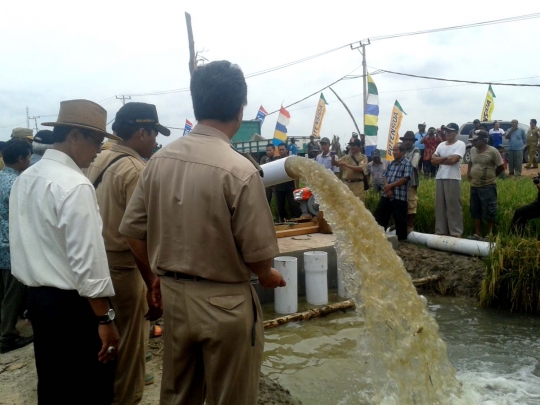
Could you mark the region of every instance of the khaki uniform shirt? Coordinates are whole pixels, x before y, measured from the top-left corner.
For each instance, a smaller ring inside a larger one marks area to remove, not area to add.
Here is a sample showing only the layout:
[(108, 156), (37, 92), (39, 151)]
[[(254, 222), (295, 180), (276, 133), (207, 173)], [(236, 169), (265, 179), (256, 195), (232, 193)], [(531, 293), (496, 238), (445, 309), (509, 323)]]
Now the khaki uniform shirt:
[(473, 147), (470, 151), (471, 167), (471, 187), (482, 187), (496, 183), (496, 168), (503, 165), (502, 158), (498, 150), (491, 146), (487, 146), (487, 150), (479, 154), (477, 149)]
[(3, 157), (0, 157), (0, 170), (2, 170), (5, 166), (5, 164), (3, 160)]
[(531, 145), (537, 145), (540, 137), (540, 128), (538, 127), (534, 128), (530, 128), (527, 132), (527, 144)]
[(223, 133), (211, 127), (197, 124), (189, 134), (171, 143), (156, 153), (148, 162), (125, 213), (120, 229), (122, 234), (132, 238), (147, 240), (149, 257), (152, 269), (159, 274), (169, 271), (199, 276), (213, 281), (229, 283), (244, 282), (250, 280), (250, 271), (246, 264), (272, 258), (279, 254), (275, 230), (260, 174), (253, 164), (230, 147), (230, 141)]
[(103, 235), (107, 252), (119, 252), (130, 251), (128, 244), (118, 230), (128, 203), (136, 187), (145, 163), (139, 154), (129, 147), (113, 144), (111, 149), (102, 151), (88, 169), (86, 174), (92, 184), (111, 161), (120, 155), (129, 155), (118, 160), (108, 168), (96, 190), (96, 194), (101, 216), (103, 220)]
[[(368, 160), (366, 156), (359, 152), (355, 157), (359, 164), (357, 165), (352, 158), (351, 154), (345, 155), (338, 159), (339, 162), (344, 162), (349, 165), (362, 167), (365, 173), (367, 169)], [(342, 172), (342, 180), (363, 180), (364, 176), (363, 172), (355, 172), (347, 168), (341, 168)]]

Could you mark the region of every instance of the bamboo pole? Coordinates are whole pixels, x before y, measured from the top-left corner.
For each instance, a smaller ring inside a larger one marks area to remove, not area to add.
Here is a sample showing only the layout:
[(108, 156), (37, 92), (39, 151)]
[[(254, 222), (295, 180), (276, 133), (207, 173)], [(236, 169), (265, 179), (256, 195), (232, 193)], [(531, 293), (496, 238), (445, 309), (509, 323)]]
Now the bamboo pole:
[[(332, 313), (339, 311), (344, 311), (355, 308), (355, 304), (353, 300), (348, 300), (331, 304), (318, 308), (311, 309), (307, 311), (288, 315), (270, 320), (264, 321), (264, 329), (270, 329), (292, 322), (309, 320), (313, 318), (323, 317)], [(413, 285), (416, 287), (424, 285), (443, 278), (444, 277), (440, 274), (412, 280)]]
[(361, 131), (360, 131), (355, 119), (347, 105), (344, 102), (334, 90), (330, 87), (329, 88), (335, 95), (342, 104), (350, 116), (356, 128), (359, 135), (359, 136), (364, 133)]

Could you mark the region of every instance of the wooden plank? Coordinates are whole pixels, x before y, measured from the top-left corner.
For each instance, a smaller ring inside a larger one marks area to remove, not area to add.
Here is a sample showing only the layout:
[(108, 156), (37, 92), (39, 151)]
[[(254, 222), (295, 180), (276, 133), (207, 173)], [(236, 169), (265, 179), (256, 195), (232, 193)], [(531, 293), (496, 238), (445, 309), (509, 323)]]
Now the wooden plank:
[(313, 233), (317, 233), (319, 229), (318, 225), (306, 227), (298, 228), (293, 228), (285, 230), (280, 230), (276, 231), (276, 234), (277, 238), (281, 238), (286, 237), (302, 235)]

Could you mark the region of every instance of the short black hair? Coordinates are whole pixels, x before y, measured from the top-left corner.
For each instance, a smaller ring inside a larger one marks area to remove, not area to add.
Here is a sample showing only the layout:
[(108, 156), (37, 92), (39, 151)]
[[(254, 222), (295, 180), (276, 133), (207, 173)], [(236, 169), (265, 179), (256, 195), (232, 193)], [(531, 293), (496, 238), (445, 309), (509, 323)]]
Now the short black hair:
[(12, 165), (17, 163), (20, 157), (25, 158), (30, 155), (32, 150), (30, 144), (25, 140), (13, 139), (6, 142), (2, 149), (3, 159), (6, 164)]
[(532, 122), (536, 125), (537, 124), (537, 120), (535, 119), (531, 119), (530, 122)]
[(142, 128), (150, 134), (151, 130), (154, 129), (152, 126), (137, 124), (131, 124), (121, 123), (117, 125), (116, 124), (115, 129), (116, 135), (123, 139), (121, 140), (128, 141), (132, 137), (135, 132)]
[(286, 144), (282, 142), (278, 144), (278, 148), (282, 146), (286, 148)]
[(215, 61), (197, 68), (194, 72), (191, 78), (190, 88), (195, 117), (198, 121), (209, 119), (227, 123), (231, 121), (237, 116), (240, 109), (247, 104), (247, 85), (242, 71), (238, 65), (232, 64), (228, 61)]
[(70, 132), (74, 129), (73, 127), (63, 126), (55, 126), (53, 129), (54, 142), (57, 143), (61, 143), (65, 141)]
[(274, 145), (269, 143), (269, 144), (266, 145), (266, 149), (270, 148), (269, 147), (273, 149), (274, 149)]
[(398, 145), (398, 147), (401, 152), (405, 152), (406, 150), (406, 148), (403, 142), (399, 142), (395, 144), (397, 147)]

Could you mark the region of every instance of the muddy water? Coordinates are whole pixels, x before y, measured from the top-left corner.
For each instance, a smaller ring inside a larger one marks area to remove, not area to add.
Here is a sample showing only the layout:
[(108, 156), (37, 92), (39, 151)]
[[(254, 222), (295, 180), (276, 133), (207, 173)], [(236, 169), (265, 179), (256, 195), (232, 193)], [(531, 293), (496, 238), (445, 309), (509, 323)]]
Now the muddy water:
[(286, 169), (304, 180), (315, 194), (326, 219), (330, 223), (337, 238), (338, 253), (344, 268), (349, 269), (344, 276), (347, 287), (353, 293), (364, 326), (355, 328), (359, 355), (357, 361), (363, 372), (358, 376), (364, 389), (359, 392), (357, 403), (380, 405), (461, 404), (475, 403), (462, 392), (462, 386), (456, 378), (456, 372), (448, 358), (445, 344), (438, 334), (438, 325), (426, 308), (425, 302), (420, 299), (401, 260), (395, 253), (371, 214), (364, 206), (333, 173), (313, 161), (298, 158), (287, 160)]
[[(474, 300), (437, 297), (429, 298), (428, 310), (439, 324), (441, 336), (447, 344), (449, 357), (457, 370), (457, 377), (473, 402), (485, 405), (540, 405), (540, 367), (537, 359), (540, 352), (540, 318), (524, 316), (501, 311), (479, 309)], [(266, 332), (265, 356), (263, 366), (263, 372), (278, 381), (306, 404), (315, 405), (352, 405), (365, 404), (365, 390), (371, 390), (370, 383), (364, 379), (368, 368), (362, 355), (363, 345), (358, 342), (358, 337), (366, 327), (361, 315), (351, 311), (345, 314), (333, 314), (326, 318), (286, 325)], [(271, 307), (266, 307), (265, 318), (271, 318), (273, 314)], [(306, 309), (305, 303), (301, 309)]]

